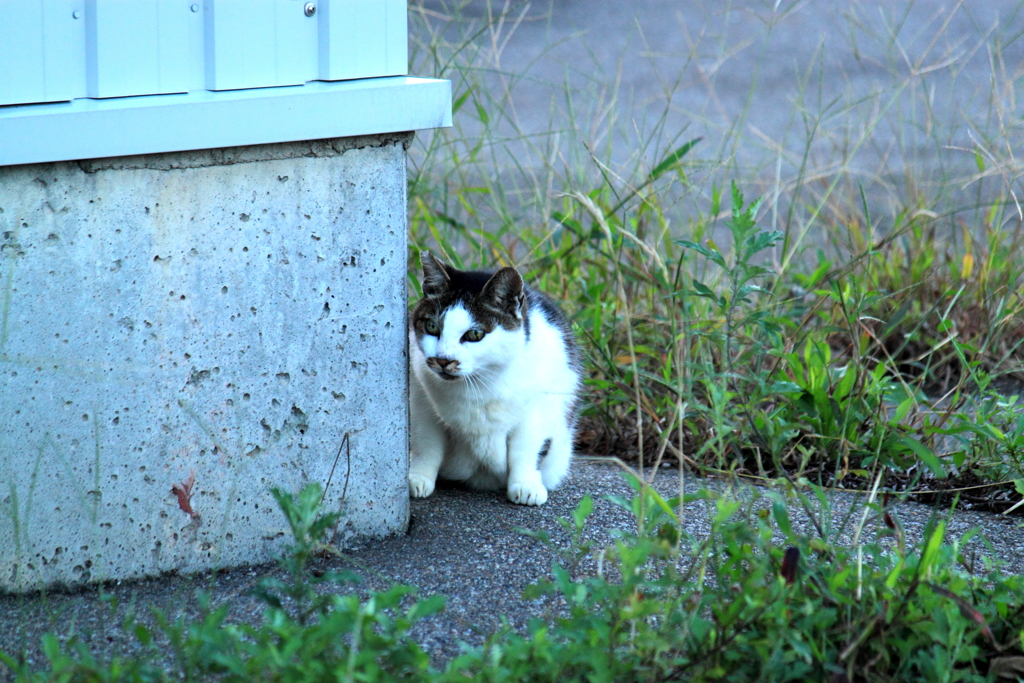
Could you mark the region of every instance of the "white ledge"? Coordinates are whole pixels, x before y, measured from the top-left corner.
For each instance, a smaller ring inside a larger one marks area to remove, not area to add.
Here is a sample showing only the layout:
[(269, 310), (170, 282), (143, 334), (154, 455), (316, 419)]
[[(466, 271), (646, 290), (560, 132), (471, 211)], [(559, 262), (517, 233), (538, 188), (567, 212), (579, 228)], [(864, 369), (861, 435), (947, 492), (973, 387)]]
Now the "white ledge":
[(452, 107), (450, 81), (399, 76), (338, 82), (311, 82), (299, 86), (117, 98), (101, 100), (77, 99), (71, 102), (0, 107), (0, 166), (180, 151), (400, 132), (451, 126)]

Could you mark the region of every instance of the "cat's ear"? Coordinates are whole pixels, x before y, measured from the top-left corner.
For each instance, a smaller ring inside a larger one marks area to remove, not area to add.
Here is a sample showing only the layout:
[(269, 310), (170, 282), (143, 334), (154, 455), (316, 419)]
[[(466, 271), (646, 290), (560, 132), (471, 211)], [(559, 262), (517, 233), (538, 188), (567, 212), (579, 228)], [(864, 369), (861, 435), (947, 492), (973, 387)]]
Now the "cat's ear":
[(482, 298), (490, 303), (490, 305), (506, 315), (520, 317), (522, 309), (526, 303), (523, 279), (516, 269), (511, 267), (504, 267), (497, 271), (486, 283), (481, 293)]
[(441, 294), (449, 287), (450, 281), (446, 266), (428, 251), (422, 251), (420, 255), (423, 269), (422, 291), (425, 296), (437, 296)]

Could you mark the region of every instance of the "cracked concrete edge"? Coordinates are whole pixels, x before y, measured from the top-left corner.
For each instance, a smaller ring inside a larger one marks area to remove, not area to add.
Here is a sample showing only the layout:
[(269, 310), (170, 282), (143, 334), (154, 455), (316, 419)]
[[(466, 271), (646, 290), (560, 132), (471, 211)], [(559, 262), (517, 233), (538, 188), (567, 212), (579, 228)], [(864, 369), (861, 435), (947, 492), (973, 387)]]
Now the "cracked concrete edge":
[(85, 160), (70, 162), (88, 175), (104, 171), (145, 169), (161, 171), (181, 170), (307, 157), (327, 158), (341, 155), (350, 150), (400, 145), (407, 151), (416, 133), (406, 132), (300, 141), (165, 153), (136, 155)]

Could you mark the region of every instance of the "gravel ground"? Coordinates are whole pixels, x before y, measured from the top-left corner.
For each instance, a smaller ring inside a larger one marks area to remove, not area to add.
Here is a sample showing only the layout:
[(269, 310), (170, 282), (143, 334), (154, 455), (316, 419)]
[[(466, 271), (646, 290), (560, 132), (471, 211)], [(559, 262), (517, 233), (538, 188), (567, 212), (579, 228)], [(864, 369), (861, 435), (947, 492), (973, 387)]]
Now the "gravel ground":
[[(630, 528), (630, 516), (601, 496), (630, 493), (617, 467), (604, 461), (578, 460), (568, 482), (541, 508), (516, 507), (497, 494), (472, 492), (453, 488), (440, 489), (430, 499), (413, 501), (410, 533), (349, 550), (338, 557), (319, 561), (318, 569), (354, 569), (365, 577), (364, 588), (383, 588), (395, 582), (419, 586), (422, 595), (441, 594), (449, 596), (446, 611), (421, 625), (415, 636), (435, 658), (442, 659), (458, 652), (461, 643), (480, 643), (484, 634), (498, 627), (504, 614), (515, 628), (541, 612), (541, 606), (519, 599), (524, 586), (549, 574), (554, 553), (518, 529), (546, 530), (557, 543), (567, 539), (556, 519), (569, 514), (586, 493), (596, 498), (590, 529), (596, 538), (606, 538), (612, 530)], [(11, 654), (20, 652), (39, 663), (38, 641), (48, 630), (66, 637), (74, 635), (101, 654), (128, 654), (135, 639), (120, 626), (127, 615), (136, 613), (143, 622), (152, 622), (151, 608), (159, 608), (174, 617), (198, 613), (198, 595), (208, 591), (215, 605), (230, 603), (230, 620), (256, 622), (261, 612), (260, 604), (246, 594), (263, 576), (280, 573), (274, 565), (267, 565), (188, 577), (170, 576), (145, 581), (123, 582), (76, 592), (0, 597), (0, 648)], [(1024, 532), (1019, 519), (959, 510), (950, 518), (949, 539), (979, 526), (993, 549), (976, 540), (980, 555), (995, 553), (1009, 572), (1024, 573)], [(892, 511), (906, 530), (908, 543), (916, 543), (934, 509), (910, 502), (896, 504)], [(697, 536), (708, 533), (707, 513), (702, 505), (694, 504), (687, 511), (686, 525)], [(832, 509), (837, 519), (863, 499), (853, 493), (832, 493)], [(660, 472), (654, 484), (666, 495), (678, 491), (679, 480), (674, 469)], [(686, 482), (689, 491), (702, 484), (721, 490), (729, 485), (722, 481), (700, 481), (690, 478)], [(799, 515), (794, 515), (794, 526), (800, 526)]]

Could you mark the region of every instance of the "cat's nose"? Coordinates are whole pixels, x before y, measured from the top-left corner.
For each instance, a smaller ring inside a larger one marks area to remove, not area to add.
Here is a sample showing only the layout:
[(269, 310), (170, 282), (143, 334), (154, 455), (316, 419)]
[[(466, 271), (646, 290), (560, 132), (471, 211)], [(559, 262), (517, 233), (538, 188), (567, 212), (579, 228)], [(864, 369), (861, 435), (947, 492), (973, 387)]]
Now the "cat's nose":
[(440, 370), (444, 372), (453, 373), (459, 370), (459, 361), (454, 359), (438, 357), (433, 357), (429, 359), (428, 364), (434, 365)]

